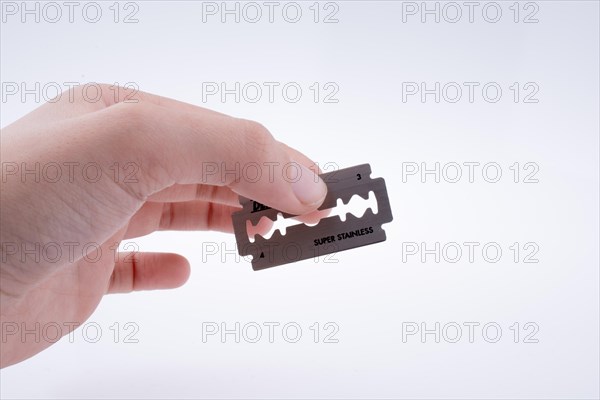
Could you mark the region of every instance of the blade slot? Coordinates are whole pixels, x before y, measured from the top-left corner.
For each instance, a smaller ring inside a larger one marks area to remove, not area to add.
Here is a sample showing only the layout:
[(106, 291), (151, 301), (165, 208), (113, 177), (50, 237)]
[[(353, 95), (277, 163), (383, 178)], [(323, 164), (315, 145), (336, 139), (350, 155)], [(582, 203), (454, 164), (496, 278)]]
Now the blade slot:
[[(318, 211), (323, 217), (314, 222), (309, 222), (300, 220), (296, 217), (285, 218), (281, 212), (277, 213), (277, 219), (274, 221), (264, 215), (254, 226), (250, 220), (246, 220), (246, 229), (250, 243), (254, 243), (256, 235), (262, 236), (265, 239), (269, 240), (278, 229), (283, 237), (289, 227), (300, 225), (304, 225), (310, 228), (319, 224), (323, 219), (327, 218), (338, 217), (343, 223), (347, 218), (347, 214), (351, 214), (358, 218), (362, 218), (365, 212), (370, 208), (374, 215), (378, 213), (378, 202), (374, 191), (369, 191), (366, 198), (358, 194), (354, 194), (346, 204), (341, 198), (338, 198), (336, 207)], [(269, 223), (272, 225), (267, 229)], [(262, 231), (266, 232), (263, 234), (259, 233)]]

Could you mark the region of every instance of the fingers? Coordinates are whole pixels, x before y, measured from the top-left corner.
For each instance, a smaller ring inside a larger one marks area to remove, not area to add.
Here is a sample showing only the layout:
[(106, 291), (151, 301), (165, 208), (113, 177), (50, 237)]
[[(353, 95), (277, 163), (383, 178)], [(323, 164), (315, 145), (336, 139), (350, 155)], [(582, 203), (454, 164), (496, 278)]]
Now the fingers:
[[(200, 200), (234, 206), (239, 206), (239, 195), (231, 190), (229, 187), (200, 184), (175, 184), (148, 197), (148, 201), (165, 202), (179, 202), (196, 200)], [(304, 165), (309, 167), (315, 173), (320, 174), (321, 170), (318, 165), (303, 154), (279, 141), (279, 145), (287, 152), (291, 159), (296, 160)]]
[(216, 115), (224, 115), (215, 111), (174, 100), (140, 91), (132, 87), (121, 87), (116, 85), (90, 82), (85, 84), (73, 86), (39, 107), (23, 118), (13, 123), (12, 126), (40, 125), (76, 117), (104, 109), (119, 103), (135, 104), (140, 102), (151, 103), (159, 106), (170, 107), (201, 113)]
[(170, 108), (176, 110), (192, 112), (198, 114), (228, 116), (225, 114), (219, 113), (219, 112), (187, 103), (165, 97), (145, 92), (132, 88), (119, 87), (118, 90), (114, 90), (114, 86), (102, 85), (100, 86), (108, 86), (108, 90), (103, 90), (103, 94), (107, 93), (107, 96), (103, 96), (103, 100), (106, 106), (109, 107), (116, 104), (125, 102), (134, 104), (140, 102), (150, 103), (167, 108)]
[(239, 206), (239, 196), (228, 187), (220, 186), (215, 186), (200, 184), (175, 184), (154, 194), (149, 197), (147, 201), (160, 202), (182, 202), (196, 200), (200, 200), (208, 202), (225, 204), (232, 206)]
[(231, 215), (232, 213), (240, 210), (240, 208), (226, 205), (200, 201), (191, 201), (189, 202), (173, 202), (169, 203), (147, 202), (141, 207), (131, 219), (129, 223), (125, 238), (132, 238), (146, 235), (155, 231), (174, 230), (186, 231), (187, 230), (211, 230), (231, 233), (233, 230)]
[(107, 293), (128, 293), (134, 291), (144, 290), (167, 289), (175, 288), (181, 286), (188, 280), (190, 273), (190, 266), (188, 260), (178, 254), (164, 253), (134, 253), (119, 253), (119, 257), (111, 276), (107, 290)]
[[(148, 197), (175, 184), (184, 185), (205, 184), (226, 187), (236, 193), (291, 214), (305, 214), (317, 208), (326, 196), (326, 185), (312, 172), (318, 170), (306, 156), (276, 141), (268, 130), (256, 122), (233, 118), (217, 112), (155, 95), (109, 85), (84, 85), (65, 92), (59, 101), (47, 104), (36, 112), (36, 117), (22, 121), (47, 126), (51, 122), (70, 121), (68, 127), (60, 126), (56, 128), (56, 140), (70, 145), (55, 151), (73, 155), (70, 163), (93, 164), (98, 161), (108, 174), (118, 180), (117, 169), (140, 168), (140, 182), (116, 182), (136, 201), (146, 201)], [(99, 101), (90, 102), (92, 89), (102, 95)], [(232, 194), (223, 190), (226, 204), (232, 204)], [(161, 201), (170, 199), (158, 196)]]
[(313, 163), (304, 157), (295, 156), (301, 160), (293, 159), (283, 146), (275, 140), (268, 130), (258, 123), (200, 111), (190, 111), (188, 107), (180, 107), (176, 104), (167, 107), (142, 102), (135, 104), (121, 103), (96, 113), (104, 125), (105, 135), (97, 139), (101, 143), (87, 142), (125, 160), (140, 160), (140, 181), (138, 185), (130, 185), (126, 189), (145, 200), (149, 196), (175, 184), (204, 184), (227, 187), (236, 193), (291, 214), (305, 214), (317, 208), (325, 198), (326, 187), (322, 180), (309, 169)]

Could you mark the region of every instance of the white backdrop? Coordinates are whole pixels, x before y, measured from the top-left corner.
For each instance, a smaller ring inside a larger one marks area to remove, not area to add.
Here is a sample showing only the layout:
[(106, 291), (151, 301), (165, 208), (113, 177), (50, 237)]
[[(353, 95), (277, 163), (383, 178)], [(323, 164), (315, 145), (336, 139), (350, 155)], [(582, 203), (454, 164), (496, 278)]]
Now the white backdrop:
[(324, 398), (599, 398), (599, 213), (599, 4), (595, 1), (477, 2), (473, 3), (365, 1), (247, 3), (140, 1), (76, 3), (70, 23), (67, 4), (3, 2), (1, 34), (2, 126), (10, 124), (71, 83), (101, 82), (123, 84), (261, 122), (280, 140), (298, 148), (323, 165), (344, 167), (369, 162), (375, 176), (385, 177), (395, 221), (385, 226), (387, 242), (259, 272), (233, 254), (234, 237), (212, 232), (161, 232), (131, 241), (142, 251), (180, 252), (192, 262), (192, 277), (182, 289), (107, 296), (84, 327), (32, 359), (2, 370), (0, 392), (3, 398)]

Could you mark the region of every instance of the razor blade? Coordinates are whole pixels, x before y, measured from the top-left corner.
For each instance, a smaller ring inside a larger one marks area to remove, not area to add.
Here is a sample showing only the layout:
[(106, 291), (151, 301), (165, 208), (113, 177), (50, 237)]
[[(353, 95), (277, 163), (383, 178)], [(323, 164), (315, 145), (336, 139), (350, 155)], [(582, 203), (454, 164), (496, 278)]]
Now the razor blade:
[(302, 223), (288, 227), (283, 235), (278, 228), (268, 240), (257, 233), (251, 243), (247, 230), (247, 220), (255, 226), (264, 216), (275, 222), (279, 213), (285, 218), (292, 218), (297, 216), (276, 210), (247, 198), (240, 196), (242, 210), (232, 214), (234, 230), (239, 254), (243, 256), (251, 256), (253, 269), (258, 270), (325, 255), (384, 241), (387, 239), (381, 224), (392, 222), (393, 218), (384, 179), (380, 178), (370, 178), (371, 168), (368, 163), (322, 174), (320, 176), (327, 186), (328, 190), (325, 200), (317, 210), (323, 210), (335, 208), (339, 199), (347, 205), (355, 194), (367, 201), (370, 191), (374, 193), (377, 203), (377, 214), (369, 207), (360, 218), (348, 212), (343, 221), (340, 214), (322, 218), (313, 227)]

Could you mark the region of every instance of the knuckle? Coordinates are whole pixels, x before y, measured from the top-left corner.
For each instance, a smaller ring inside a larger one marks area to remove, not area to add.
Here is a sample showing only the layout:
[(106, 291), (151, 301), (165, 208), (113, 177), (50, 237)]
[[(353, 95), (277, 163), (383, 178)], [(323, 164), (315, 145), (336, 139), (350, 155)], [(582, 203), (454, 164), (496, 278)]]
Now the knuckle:
[(107, 94), (110, 93), (111, 87), (107, 84), (91, 82), (80, 84), (72, 86), (60, 95), (59, 101), (63, 101), (77, 104), (86, 103), (105, 105), (105, 99)]
[(97, 106), (98, 108), (109, 107), (122, 102), (138, 103), (141, 99), (139, 91), (135, 87), (126, 87), (115, 84), (89, 82), (70, 86), (69, 88), (56, 97), (55, 102), (82, 104), (91, 104)]
[(266, 153), (275, 142), (274, 138), (266, 127), (259, 123), (251, 120), (242, 120), (244, 135), (245, 147), (249, 150), (256, 153), (262, 154)]
[(110, 108), (113, 120), (116, 126), (127, 131), (141, 133), (146, 131), (152, 124), (153, 114), (150, 105), (144, 102), (140, 102), (136, 103), (119, 103)]

